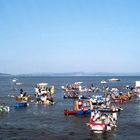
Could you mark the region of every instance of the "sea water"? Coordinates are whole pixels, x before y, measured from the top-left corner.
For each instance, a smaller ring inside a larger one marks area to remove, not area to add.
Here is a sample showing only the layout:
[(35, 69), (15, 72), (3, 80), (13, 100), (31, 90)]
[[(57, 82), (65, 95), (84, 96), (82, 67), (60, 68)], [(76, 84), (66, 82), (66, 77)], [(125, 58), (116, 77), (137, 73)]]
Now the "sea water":
[[(90, 116), (65, 116), (63, 111), (66, 109), (73, 109), (74, 100), (72, 99), (66, 100), (68, 99), (63, 99), (63, 92), (61, 88), (62, 85), (71, 84), (75, 82), (82, 81), (84, 86), (88, 87), (92, 84), (96, 86), (101, 88), (106, 85), (99, 84), (101, 80), (107, 80), (113, 77), (52, 77), (43, 76), (41, 77), (36, 76), (20, 77), (22, 76), (16, 77), (19, 81), (23, 83), (23, 85), (15, 86), (13, 91), (13, 86), (10, 81), (15, 77), (9, 76), (6, 77), (0, 77), (0, 103), (4, 103), (5, 105), (10, 106), (11, 109), (9, 113), (0, 113), (0, 139), (3, 140), (49, 140), (53, 140), (57, 139), (62, 140), (112, 140), (140, 140), (140, 132), (139, 134), (140, 126), (140, 99), (133, 99), (129, 102), (121, 105), (124, 109), (118, 116), (118, 125), (117, 129), (111, 132), (103, 134), (93, 134), (86, 125), (89, 121)], [(21, 87), (25, 91), (30, 95), (34, 97), (34, 88), (36, 84), (41, 82), (47, 82), (50, 86), (53, 85), (55, 86), (55, 91), (56, 91), (54, 96), (55, 104), (47, 106), (46, 105), (36, 104), (32, 102), (28, 107), (23, 108), (19, 109), (15, 109), (14, 106), (16, 103), (15, 99), (11, 97), (18, 95)], [(140, 80), (140, 77), (117, 77), (121, 81), (111, 83), (106, 86), (115, 87), (122, 91), (126, 85), (130, 85), (135, 86), (135, 81)]]

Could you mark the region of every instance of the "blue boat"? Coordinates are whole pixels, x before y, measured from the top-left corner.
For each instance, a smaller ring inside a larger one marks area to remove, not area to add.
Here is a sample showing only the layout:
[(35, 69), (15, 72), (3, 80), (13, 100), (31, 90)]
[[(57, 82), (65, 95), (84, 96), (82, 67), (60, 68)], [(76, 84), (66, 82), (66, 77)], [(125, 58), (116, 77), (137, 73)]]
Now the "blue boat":
[(27, 102), (22, 102), (24, 103), (16, 103), (15, 108), (26, 107), (29, 105)]
[(122, 110), (121, 108), (116, 109), (118, 110), (113, 111), (112, 109), (108, 108), (104, 108), (102, 109), (98, 109), (90, 110), (92, 109), (84, 110), (64, 110), (64, 115), (90, 115), (92, 111), (98, 110), (99, 111), (102, 113), (111, 113), (118, 112)]

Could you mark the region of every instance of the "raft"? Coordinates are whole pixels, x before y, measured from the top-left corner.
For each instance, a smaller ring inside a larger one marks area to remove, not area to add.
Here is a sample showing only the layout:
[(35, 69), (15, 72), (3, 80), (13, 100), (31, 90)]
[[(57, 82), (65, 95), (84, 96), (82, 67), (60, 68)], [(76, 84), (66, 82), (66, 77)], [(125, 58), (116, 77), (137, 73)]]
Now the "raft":
[(22, 102), (24, 103), (17, 103), (15, 104), (15, 108), (18, 108), (30, 106), (29, 105), (27, 102)]
[(5, 106), (1, 105), (0, 108), (0, 113), (7, 112), (11, 111), (10, 110), (10, 107), (9, 106)]

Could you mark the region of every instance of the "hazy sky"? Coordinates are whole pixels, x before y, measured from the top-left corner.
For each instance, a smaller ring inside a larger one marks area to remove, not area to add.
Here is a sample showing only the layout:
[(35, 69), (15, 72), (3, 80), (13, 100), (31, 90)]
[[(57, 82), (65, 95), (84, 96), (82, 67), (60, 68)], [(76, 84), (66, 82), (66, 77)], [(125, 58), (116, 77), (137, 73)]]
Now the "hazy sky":
[(140, 72), (140, 4), (140, 0), (0, 0), (0, 72), (13, 74), (28, 73), (53, 72), (126, 72)]

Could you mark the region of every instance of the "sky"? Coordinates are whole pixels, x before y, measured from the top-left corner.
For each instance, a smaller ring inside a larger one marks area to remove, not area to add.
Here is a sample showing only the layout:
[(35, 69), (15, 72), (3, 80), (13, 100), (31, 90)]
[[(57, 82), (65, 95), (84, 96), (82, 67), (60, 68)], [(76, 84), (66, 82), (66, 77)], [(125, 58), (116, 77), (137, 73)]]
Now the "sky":
[(119, 72), (127, 73), (140, 72), (140, 7), (140, 0), (0, 0), (0, 73), (18, 74), (41, 73), (50, 73), (85, 72), (110, 72), (121, 73)]

